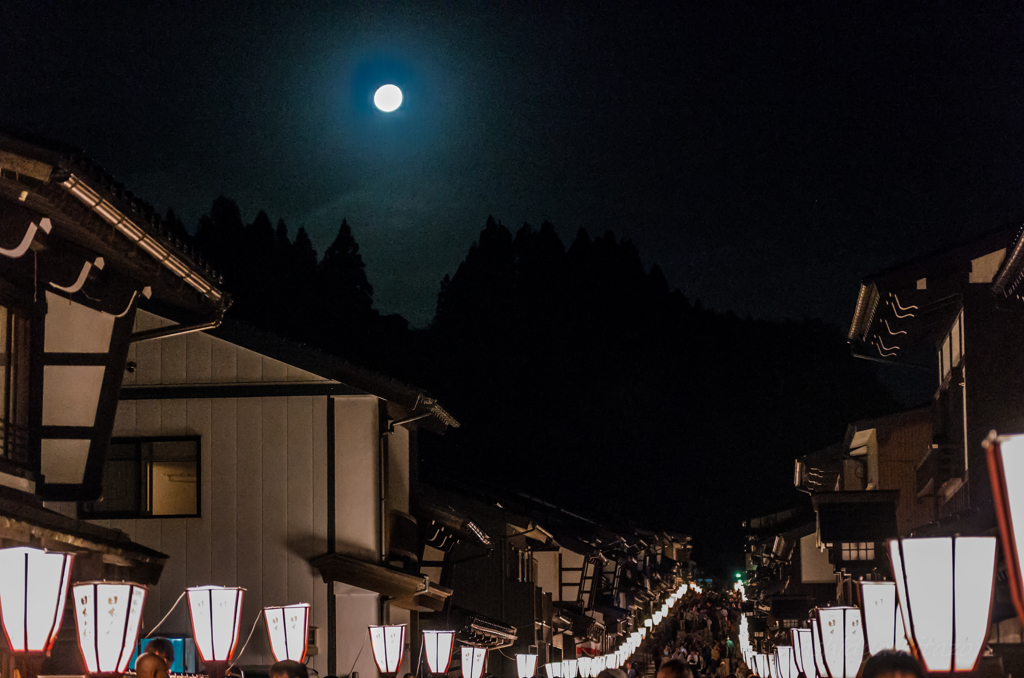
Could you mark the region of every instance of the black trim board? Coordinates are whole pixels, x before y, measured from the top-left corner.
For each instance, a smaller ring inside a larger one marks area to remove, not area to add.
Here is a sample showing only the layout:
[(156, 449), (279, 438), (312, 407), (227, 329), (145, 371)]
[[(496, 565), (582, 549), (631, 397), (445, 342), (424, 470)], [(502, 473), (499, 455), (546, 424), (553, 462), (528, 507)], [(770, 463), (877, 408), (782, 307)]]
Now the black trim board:
[(323, 382), (297, 382), (289, 383), (200, 384), (135, 386), (127, 386), (120, 388), (120, 400), (150, 400), (204, 398), (214, 399), (235, 398), (300, 396), (362, 395), (367, 394), (346, 384)]

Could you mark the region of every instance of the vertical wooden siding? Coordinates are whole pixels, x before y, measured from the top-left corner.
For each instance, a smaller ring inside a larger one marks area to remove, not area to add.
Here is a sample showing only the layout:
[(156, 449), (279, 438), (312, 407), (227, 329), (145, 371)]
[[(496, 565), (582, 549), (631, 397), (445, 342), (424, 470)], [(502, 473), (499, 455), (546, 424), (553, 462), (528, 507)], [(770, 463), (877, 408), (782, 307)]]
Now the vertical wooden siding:
[[(114, 436), (201, 435), (201, 518), (95, 521), (127, 533), (133, 540), (170, 555), (159, 585), (150, 592), (146, 608), (146, 625), (149, 629), (166, 613), (186, 587), (207, 584), (238, 585), (246, 588), (241, 645), (264, 605), (308, 602), (312, 605), (311, 624), (320, 627), (322, 643), (326, 645), (326, 586), (306, 560), (326, 550), (326, 417), (327, 397), (283, 397), (273, 398), (205, 399), (121, 401)], [(133, 345), (129, 359), (137, 363), (135, 374), (126, 373), (126, 385), (321, 381), (325, 379), (199, 332), (189, 335)], [(246, 665), (272, 663), (264, 628), (260, 625), (240, 662)], [(160, 633), (189, 635), (190, 629), (184, 600), (160, 629)], [(139, 313), (137, 331), (170, 324), (154, 315)], [(310, 665), (326, 673), (325, 647)], [(377, 399), (367, 396), (362, 399), (374, 404)]]

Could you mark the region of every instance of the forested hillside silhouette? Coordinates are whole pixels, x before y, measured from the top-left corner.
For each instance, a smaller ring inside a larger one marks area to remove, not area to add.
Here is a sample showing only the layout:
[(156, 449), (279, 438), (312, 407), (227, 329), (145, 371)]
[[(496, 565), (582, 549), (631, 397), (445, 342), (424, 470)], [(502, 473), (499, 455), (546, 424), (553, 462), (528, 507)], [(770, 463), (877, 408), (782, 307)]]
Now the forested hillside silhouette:
[(897, 409), (893, 400), (876, 379), (872, 364), (852, 358), (840, 329), (815, 320), (768, 322), (709, 310), (670, 287), (657, 265), (647, 270), (633, 244), (608, 233), (594, 238), (582, 229), (567, 247), (550, 223), (511, 231), (491, 217), (455, 273), (441, 281), (435, 319), (428, 329), (413, 330), (399, 317), (382, 315), (372, 307), (373, 292), (350, 227), (343, 221), (333, 244), (320, 260), (302, 228), (290, 240), (286, 226), (261, 212), (251, 224), (243, 224), (235, 203), (220, 197), (199, 224), (195, 242), (223, 271), (235, 303), (230, 314), (429, 389), (463, 424), (456, 432), (421, 438), (420, 474), (428, 479), (437, 473), (517, 489), (557, 503), (603, 515), (696, 534), (707, 559), (712, 548), (739, 558), (741, 520), (793, 502), (792, 459), (840, 439), (850, 421)]

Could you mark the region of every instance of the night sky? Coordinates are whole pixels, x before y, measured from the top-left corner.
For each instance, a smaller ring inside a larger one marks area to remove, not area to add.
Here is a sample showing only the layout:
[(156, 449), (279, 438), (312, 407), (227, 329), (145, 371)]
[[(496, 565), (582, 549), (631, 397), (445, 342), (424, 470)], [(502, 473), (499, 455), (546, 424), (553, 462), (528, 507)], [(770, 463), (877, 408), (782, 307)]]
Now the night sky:
[[(247, 221), (260, 209), (308, 230), (321, 254), (346, 216), (360, 245), (379, 310), (404, 314), (416, 327), (430, 322), (441, 276), (454, 271), (490, 213), (510, 227), (550, 220), (567, 241), (581, 227), (633, 239), (646, 263), (660, 263), (671, 284), (707, 305), (768, 318), (809, 316), (846, 323), (861, 275), (1020, 217), (1024, 179), (1024, 11), (1010, 3), (771, 2), (641, 3), (262, 3), (54, 3), (32, 1), (0, 4), (0, 122), (78, 145), (131, 189), (162, 210), (172, 205), (191, 229), (219, 193), (237, 199)], [(387, 81), (404, 88), (405, 105), (388, 116), (372, 109), (372, 91)]]

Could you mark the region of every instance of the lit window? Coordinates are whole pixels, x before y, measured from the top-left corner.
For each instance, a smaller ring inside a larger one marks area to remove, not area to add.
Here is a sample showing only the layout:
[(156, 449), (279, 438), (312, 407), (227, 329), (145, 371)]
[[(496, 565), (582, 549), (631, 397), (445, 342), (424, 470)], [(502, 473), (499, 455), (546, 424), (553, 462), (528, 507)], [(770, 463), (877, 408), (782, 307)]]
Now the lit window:
[(130, 518), (199, 516), (199, 437), (178, 438), (113, 439), (108, 451), (104, 466), (101, 500), (81, 504), (83, 517), (100, 518)]
[(0, 457), (21, 464), (27, 463), (29, 446), (29, 341), (29, 320), (8, 307), (0, 306)]
[(870, 560), (875, 560), (875, 546), (873, 542), (845, 542), (841, 544), (841, 560), (845, 561)]

